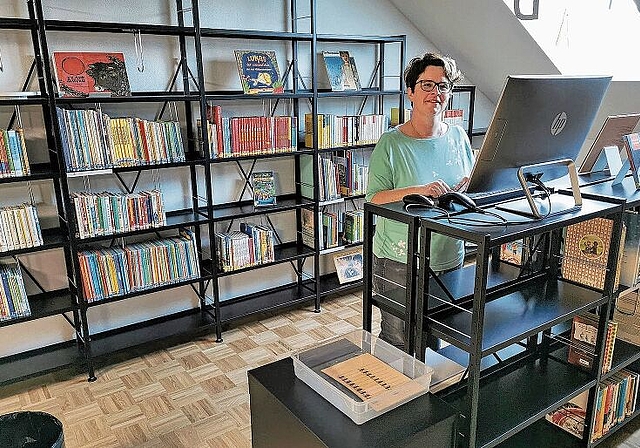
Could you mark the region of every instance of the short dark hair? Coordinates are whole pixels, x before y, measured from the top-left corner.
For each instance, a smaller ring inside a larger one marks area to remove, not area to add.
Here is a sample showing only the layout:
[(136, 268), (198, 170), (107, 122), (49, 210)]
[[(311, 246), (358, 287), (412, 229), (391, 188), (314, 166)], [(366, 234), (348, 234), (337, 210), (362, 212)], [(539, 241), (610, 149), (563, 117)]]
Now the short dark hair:
[(413, 91), (420, 75), (429, 66), (435, 66), (442, 67), (448, 80), (453, 84), (462, 78), (462, 74), (459, 70), (454, 59), (435, 53), (427, 52), (420, 56), (411, 59), (404, 71), (404, 75), (405, 85)]

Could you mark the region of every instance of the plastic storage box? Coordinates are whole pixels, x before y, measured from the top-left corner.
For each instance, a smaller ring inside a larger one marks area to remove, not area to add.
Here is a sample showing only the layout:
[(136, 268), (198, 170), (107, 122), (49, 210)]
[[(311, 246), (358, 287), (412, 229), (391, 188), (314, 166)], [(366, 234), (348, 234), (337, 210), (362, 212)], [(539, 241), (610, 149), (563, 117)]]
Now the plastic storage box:
[[(358, 330), (332, 340), (318, 347), (301, 352), (292, 356), (295, 375), (327, 400), (357, 424), (361, 424), (395, 408), (429, 391), (433, 369), (418, 360), (363, 330)], [(322, 370), (364, 354), (370, 354), (406, 377), (400, 385), (388, 389), (370, 398), (363, 399), (336, 379), (322, 372)]]

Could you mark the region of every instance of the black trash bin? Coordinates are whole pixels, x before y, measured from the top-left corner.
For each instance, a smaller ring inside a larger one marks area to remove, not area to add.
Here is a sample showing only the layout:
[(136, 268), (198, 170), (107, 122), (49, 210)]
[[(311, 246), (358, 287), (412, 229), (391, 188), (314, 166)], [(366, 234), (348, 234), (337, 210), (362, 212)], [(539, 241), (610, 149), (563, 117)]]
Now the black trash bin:
[(64, 440), (62, 424), (57, 418), (50, 414), (43, 412), (26, 411), (7, 414), (0, 416), (0, 447), (5, 448), (64, 448)]

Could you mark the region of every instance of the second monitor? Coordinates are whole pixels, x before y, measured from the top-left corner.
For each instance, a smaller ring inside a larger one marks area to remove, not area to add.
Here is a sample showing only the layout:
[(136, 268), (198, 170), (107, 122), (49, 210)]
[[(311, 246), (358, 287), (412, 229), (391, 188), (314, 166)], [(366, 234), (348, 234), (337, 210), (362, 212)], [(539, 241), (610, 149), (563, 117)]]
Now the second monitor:
[(537, 165), (564, 160), (575, 160), (592, 125), (601, 102), (611, 80), (610, 76), (523, 75), (519, 76), (508, 76), (472, 172), (467, 191), (472, 194), (485, 193), (490, 197), (492, 193), (518, 189), (524, 196), (525, 192), (518, 176), (518, 171), (523, 169), (532, 175), (541, 176), (543, 183), (567, 175), (567, 166)]

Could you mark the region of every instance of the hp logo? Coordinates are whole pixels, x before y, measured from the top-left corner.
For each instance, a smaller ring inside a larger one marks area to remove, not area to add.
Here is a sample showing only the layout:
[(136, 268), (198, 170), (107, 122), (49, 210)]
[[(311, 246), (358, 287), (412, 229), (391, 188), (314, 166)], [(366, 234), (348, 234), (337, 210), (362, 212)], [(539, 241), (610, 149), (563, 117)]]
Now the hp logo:
[(550, 131), (553, 136), (560, 134), (563, 130), (566, 124), (567, 120), (567, 114), (564, 112), (559, 112), (561, 113), (557, 114), (551, 124), (551, 126)]

